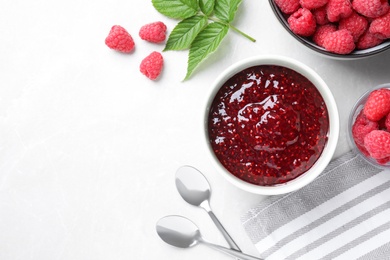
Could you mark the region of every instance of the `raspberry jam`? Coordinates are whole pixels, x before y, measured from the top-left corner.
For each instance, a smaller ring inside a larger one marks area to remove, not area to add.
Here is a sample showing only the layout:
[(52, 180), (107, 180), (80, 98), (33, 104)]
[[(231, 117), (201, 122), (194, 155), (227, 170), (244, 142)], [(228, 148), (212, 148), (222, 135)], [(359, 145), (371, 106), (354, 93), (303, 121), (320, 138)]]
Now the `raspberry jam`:
[(248, 68), (231, 77), (218, 91), (211, 105), (208, 118), (208, 134), (212, 149), (220, 162), (230, 173), (242, 180), (256, 185), (267, 186), (285, 183), (299, 176), (312, 167), (321, 154), (327, 141), (329, 122), (328, 114), (325, 102), (316, 87), (306, 78), (300, 74), (288, 68), (271, 65), (262, 65)]

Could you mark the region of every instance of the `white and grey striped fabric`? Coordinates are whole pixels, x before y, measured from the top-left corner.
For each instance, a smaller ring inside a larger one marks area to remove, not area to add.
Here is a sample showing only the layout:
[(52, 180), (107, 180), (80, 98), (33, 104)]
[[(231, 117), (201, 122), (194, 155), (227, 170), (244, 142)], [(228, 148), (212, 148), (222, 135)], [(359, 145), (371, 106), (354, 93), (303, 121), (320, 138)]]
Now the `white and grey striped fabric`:
[(350, 152), (333, 161), (321, 175), (309, 185), (295, 192), (280, 196), (269, 197), (264, 200), (256, 207), (248, 211), (242, 218), (243, 225), (247, 233), (259, 251), (261, 257), (268, 260), (297, 259), (301, 260), (332, 259), (350, 260), (354, 259), (365, 260), (372, 259), (379, 260), (390, 259), (390, 170), (384, 170), (378, 169), (366, 163), (359, 157)]

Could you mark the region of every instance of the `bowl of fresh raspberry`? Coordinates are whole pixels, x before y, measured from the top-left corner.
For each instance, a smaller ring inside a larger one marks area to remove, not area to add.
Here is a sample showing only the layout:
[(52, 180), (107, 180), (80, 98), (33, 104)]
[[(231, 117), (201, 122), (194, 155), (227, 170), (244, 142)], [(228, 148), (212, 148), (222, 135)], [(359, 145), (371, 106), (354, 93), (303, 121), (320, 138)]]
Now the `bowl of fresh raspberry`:
[(382, 84), (366, 92), (358, 99), (351, 112), (348, 123), (348, 135), (351, 147), (353, 151), (361, 155), (366, 161), (375, 166), (382, 168), (386, 168), (390, 167), (390, 83)]
[(325, 56), (338, 59), (354, 59), (368, 57), (390, 49), (390, 6), (388, 0), (276, 0), (269, 0), (270, 5), (276, 17), (283, 27), (297, 40), (310, 49)]
[(207, 96), (203, 118), (203, 130), (207, 153), (216, 169), (229, 181), (243, 190), (257, 194), (272, 195), (287, 193), (299, 189), (314, 180), (324, 169), (332, 158), (336, 147), (339, 133), (339, 118), (336, 104), (331, 92), (326, 84), (317, 73), (307, 66), (293, 59), (279, 56), (255, 56), (233, 64), (220, 74), (213, 83)]

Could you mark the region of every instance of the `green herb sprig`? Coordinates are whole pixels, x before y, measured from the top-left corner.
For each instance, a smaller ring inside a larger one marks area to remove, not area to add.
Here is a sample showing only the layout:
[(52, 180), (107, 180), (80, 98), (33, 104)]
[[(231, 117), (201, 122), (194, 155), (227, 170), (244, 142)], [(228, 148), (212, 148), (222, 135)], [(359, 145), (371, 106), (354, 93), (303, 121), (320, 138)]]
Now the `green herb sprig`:
[(234, 19), (238, 8), (242, 0), (152, 0), (153, 5), (158, 12), (170, 18), (181, 20), (172, 31), (169, 36), (165, 46), (164, 51), (175, 50), (184, 50), (189, 49), (188, 63), (187, 72), (184, 80), (189, 78), (199, 64), (218, 48), (220, 44), (230, 29), (232, 29), (253, 42), (257, 41), (230, 24)]

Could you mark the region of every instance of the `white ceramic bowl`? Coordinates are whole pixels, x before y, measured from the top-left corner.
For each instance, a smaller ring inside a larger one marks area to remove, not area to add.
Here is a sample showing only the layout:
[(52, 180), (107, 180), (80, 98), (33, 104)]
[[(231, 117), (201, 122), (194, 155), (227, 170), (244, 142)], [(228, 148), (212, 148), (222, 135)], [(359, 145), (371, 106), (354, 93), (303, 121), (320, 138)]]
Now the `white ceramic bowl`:
[[(207, 96), (207, 101), (204, 107), (203, 120), (203, 128), (204, 138), (203, 142), (206, 144), (208, 154), (212, 163), (218, 171), (230, 182), (241, 189), (252, 193), (264, 195), (274, 195), (287, 193), (299, 189), (314, 180), (326, 167), (332, 158), (337, 144), (339, 133), (339, 117), (336, 103), (333, 96), (326, 83), (320, 77), (317, 73), (307, 66), (297, 61), (290, 58), (278, 56), (257, 56), (243, 60), (232, 65), (222, 72), (212, 84), (209, 92)], [(272, 186), (260, 186), (243, 181), (232, 174), (220, 163), (213, 150), (209, 141), (208, 132), (208, 118), (211, 105), (217, 92), (226, 81), (237, 73), (247, 68), (260, 65), (276, 65), (286, 67), (295, 71), (304, 76), (316, 86), (325, 102), (328, 111), (329, 123), (328, 140), (320, 156), (313, 166), (307, 171), (296, 178), (285, 183)]]

